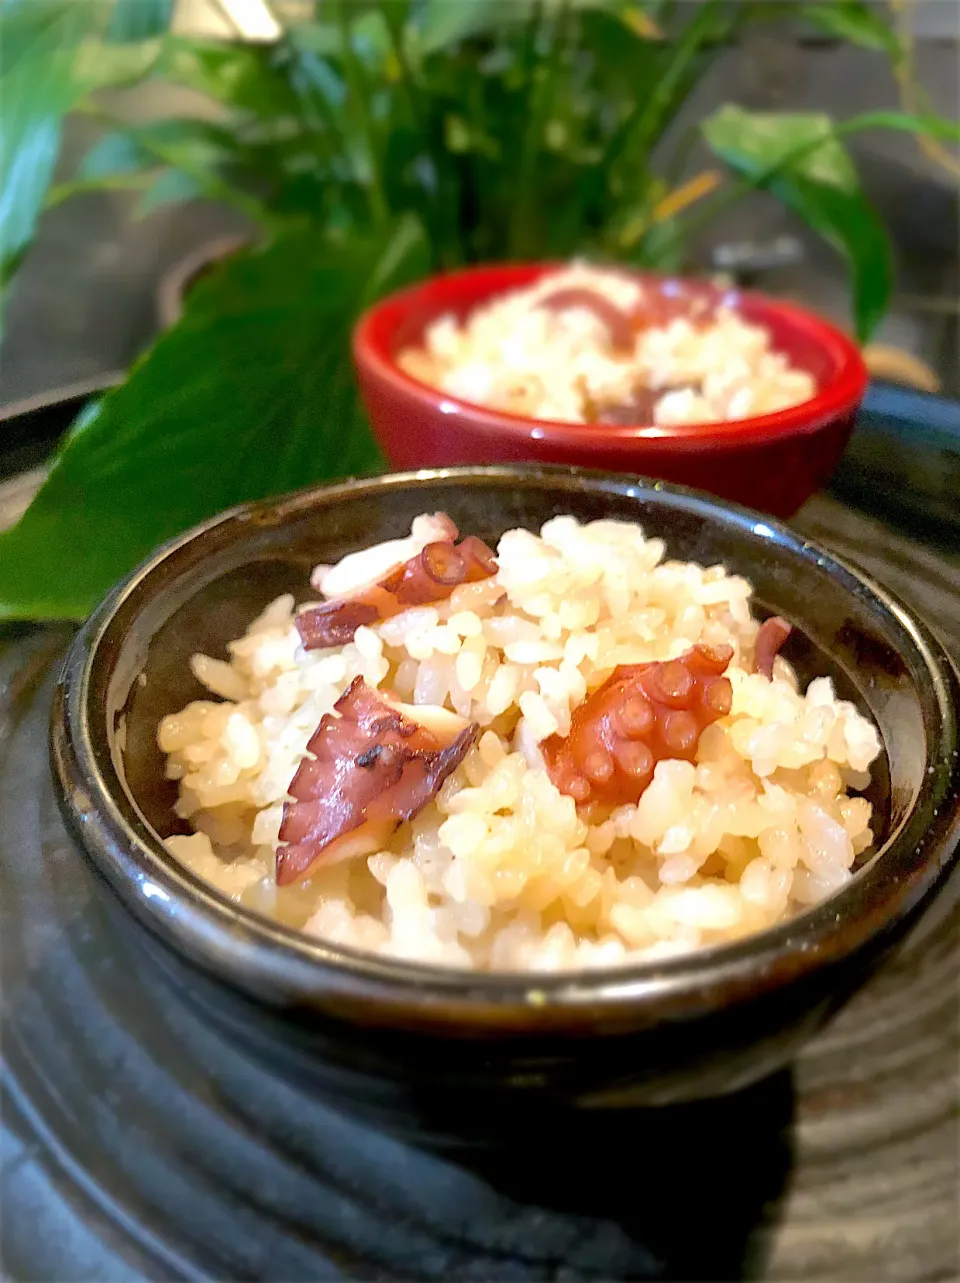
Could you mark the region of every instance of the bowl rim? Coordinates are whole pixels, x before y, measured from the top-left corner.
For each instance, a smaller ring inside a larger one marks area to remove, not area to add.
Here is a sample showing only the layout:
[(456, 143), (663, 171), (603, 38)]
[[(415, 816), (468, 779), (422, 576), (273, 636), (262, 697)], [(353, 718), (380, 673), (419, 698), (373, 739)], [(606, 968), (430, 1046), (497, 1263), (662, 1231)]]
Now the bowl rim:
[[(420, 303), (428, 293), (447, 284), (493, 278), (498, 282), (476, 305), (533, 282), (548, 272), (570, 265), (550, 260), (517, 264), (493, 262), (438, 274), (386, 296), (367, 309), (359, 318), (352, 333), (352, 352), (357, 369), (388, 384), (395, 395), (431, 405), (438, 413), (466, 417), (476, 425), (509, 438), (532, 438), (545, 444), (583, 446), (592, 441), (627, 454), (642, 442), (646, 450), (700, 451), (706, 446), (757, 445), (787, 436), (813, 433), (859, 406), (869, 382), (869, 374), (857, 344), (830, 321), (799, 305), (755, 291), (721, 287), (695, 278), (612, 265), (612, 270), (641, 282), (679, 283), (736, 305), (746, 302), (768, 316), (777, 316), (796, 332), (815, 342), (831, 359), (836, 370), (830, 381), (808, 400), (782, 410), (741, 419), (666, 426), (580, 423), (538, 419), (497, 410), (448, 394), (405, 373), (397, 363), (392, 346), (393, 334), (410, 307)], [(450, 308), (436, 308), (437, 318)]]
[[(280, 498), (234, 507), (162, 545), (111, 592), (74, 638), (57, 684), (51, 716), (51, 762), (58, 801), (73, 839), (139, 922), (204, 967), (257, 994), (281, 992), (286, 1003), (313, 1006), (342, 997), (383, 1014), (440, 1009), (443, 1025), (461, 1019), (491, 1027), (567, 1024), (589, 1007), (591, 1021), (635, 1006), (668, 1006), (671, 1014), (710, 1008), (781, 986), (892, 937), (944, 880), (960, 853), (960, 769), (957, 709), (960, 705), (960, 675), (936, 635), (895, 596), (840, 558), (763, 514), (661, 481), (558, 465), (491, 465), (428, 469), (312, 487)], [(150, 580), (171, 559), (200, 562), (204, 537), (232, 522), (239, 531), (269, 525), (359, 496), (447, 481), (460, 484), (542, 486), (666, 502), (668, 506), (737, 526), (816, 562), (852, 592), (869, 597), (909, 637), (913, 657), (927, 675), (939, 716), (938, 731), (914, 804), (870, 862), (836, 894), (781, 924), (740, 939), (666, 959), (601, 968), (550, 972), (482, 972), (390, 957), (325, 942), (236, 905), (179, 863), (138, 810), (108, 752), (98, 754), (93, 723), (107, 715), (90, 697), (96, 671), (119, 653), (110, 631), (124, 607), (149, 596)], [(846, 913), (862, 888), (888, 882), (870, 914)]]

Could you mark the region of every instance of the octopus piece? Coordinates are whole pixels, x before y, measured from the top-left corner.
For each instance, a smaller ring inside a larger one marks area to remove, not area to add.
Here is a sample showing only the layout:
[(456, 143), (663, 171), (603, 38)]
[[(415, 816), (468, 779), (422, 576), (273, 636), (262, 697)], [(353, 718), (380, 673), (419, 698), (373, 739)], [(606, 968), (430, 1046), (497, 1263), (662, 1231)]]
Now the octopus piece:
[(792, 632), (792, 626), (780, 616), (773, 616), (764, 621), (760, 626), (755, 645), (755, 671), (772, 680), (774, 660)]
[(569, 737), (552, 736), (541, 745), (548, 772), (556, 787), (580, 804), (598, 803), (611, 806), (637, 802), (652, 779), (657, 761), (668, 759), (694, 760), (702, 730), (731, 711), (733, 687), (724, 673), (733, 655), (732, 647), (697, 645), (676, 660), (617, 667), (609, 678), (574, 711)]
[(593, 414), (589, 416), (589, 420), (600, 424), (625, 426), (642, 425), (653, 425), (655, 420), (655, 411), (657, 403), (669, 388), (661, 388), (657, 389), (638, 387), (631, 394), (627, 401), (595, 407)]
[(589, 310), (606, 327), (612, 349), (621, 354), (633, 354), (638, 333), (646, 329), (665, 327), (682, 317), (699, 327), (709, 322), (715, 309), (706, 299), (691, 297), (681, 292), (673, 294), (660, 290), (646, 291), (641, 301), (630, 311), (623, 310), (598, 291), (587, 287), (563, 287), (543, 296), (538, 306), (555, 313), (575, 308)]
[(290, 784), (290, 800), (285, 803), (276, 860), (276, 885), (288, 885), (306, 876), (320, 861), (327, 864), (380, 851), (399, 825), (415, 816), (435, 797), (445, 779), (457, 768), (476, 738), (479, 727), (442, 708), (413, 707), (389, 700), (358, 677), (321, 721)]
[(387, 541), (345, 556), (334, 566), (318, 565), (311, 574), (311, 585), (325, 597), (341, 599), (355, 598), (377, 584), (432, 543), (454, 543), (458, 537), (457, 527), (445, 513), (419, 515), (412, 523), (410, 535), (403, 539)]
[(636, 330), (630, 315), (618, 307), (602, 294), (587, 287), (562, 287), (548, 294), (540, 300), (539, 306), (549, 311), (558, 312), (579, 308), (589, 311), (606, 327), (613, 350), (623, 353), (632, 353), (635, 344)]
[(447, 600), (458, 585), (487, 579), (496, 573), (497, 564), (493, 553), (483, 541), (473, 536), (467, 536), (457, 544), (450, 542), (427, 543), (416, 555), (393, 569), (383, 580), (356, 596), (305, 609), (297, 615), (296, 625), (304, 647), (309, 650), (341, 645), (351, 640), (358, 627), (388, 618), (411, 607)]

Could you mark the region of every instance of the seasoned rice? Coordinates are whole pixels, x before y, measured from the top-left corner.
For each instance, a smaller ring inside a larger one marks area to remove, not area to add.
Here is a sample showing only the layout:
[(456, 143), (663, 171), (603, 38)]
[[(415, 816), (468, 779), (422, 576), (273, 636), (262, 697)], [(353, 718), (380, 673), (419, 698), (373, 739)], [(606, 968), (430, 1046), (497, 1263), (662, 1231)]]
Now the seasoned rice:
[(588, 291), (628, 314), (645, 309), (645, 287), (622, 273), (576, 264), (544, 277), (528, 288), (508, 292), (474, 311), (462, 323), (452, 315), (441, 316), (426, 328), (421, 345), (402, 350), (397, 362), (407, 374), (450, 395), (502, 412), (551, 421), (586, 422), (606, 409), (633, 405), (641, 391), (654, 424), (662, 426), (736, 420), (784, 409), (814, 397), (817, 388), (815, 379), (772, 348), (766, 329), (750, 323), (732, 307), (722, 305), (708, 318), (687, 315), (637, 329), (632, 351), (615, 351), (605, 322), (586, 305), (552, 311), (543, 301), (559, 291)]
[[(178, 817), (196, 831), (166, 839), (170, 851), (195, 873), (241, 904), (331, 942), (401, 957), (479, 969), (557, 969), (656, 958), (728, 941), (778, 922), (839, 889), (872, 841), (870, 804), (857, 794), (881, 748), (875, 727), (819, 677), (802, 693), (789, 666), (778, 656), (771, 680), (752, 670), (758, 624), (750, 612), (750, 583), (724, 569), (664, 560), (664, 545), (631, 524), (560, 516), (546, 523), (539, 535), (520, 529), (502, 535), (495, 577), (456, 588), (450, 599), (359, 628), (349, 645), (305, 652), (294, 624), (294, 598), (278, 597), (229, 648), (228, 661), (195, 655), (192, 670), (213, 696), (163, 718), (157, 734), (169, 778), (179, 781)], [(429, 804), (377, 854), (317, 868), (304, 882), (277, 888), (273, 872), (284, 803), (311, 734), (356, 677), (413, 705), (444, 705), (482, 728), (473, 748)], [(695, 762), (662, 760), (638, 803), (585, 815), (551, 783), (538, 746), (551, 735), (569, 735), (572, 711), (620, 665), (676, 658), (697, 643), (732, 646), (732, 711), (702, 732)]]

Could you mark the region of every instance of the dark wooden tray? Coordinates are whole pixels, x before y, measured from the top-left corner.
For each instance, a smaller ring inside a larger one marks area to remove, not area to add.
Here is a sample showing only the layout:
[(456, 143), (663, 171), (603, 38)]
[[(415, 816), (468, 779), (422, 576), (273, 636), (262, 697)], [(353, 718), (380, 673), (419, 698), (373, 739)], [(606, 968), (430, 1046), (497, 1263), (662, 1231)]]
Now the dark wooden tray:
[[(182, 1278), (529, 1280), (661, 1278), (900, 1283), (953, 1279), (960, 1272), (958, 1082), (960, 894), (949, 889), (899, 955), (807, 1050), (794, 1068), (737, 1097), (651, 1116), (628, 1114), (583, 1135), (546, 1135), (535, 1152), (436, 1158), (406, 1148), (323, 1109), (232, 1052), (152, 982), (103, 918), (88, 872), (61, 829), (48, 781), (46, 731), (51, 685), (70, 629), (23, 626), (0, 629), (0, 898), (3, 974), (2, 1274), (12, 1279), (127, 1280)], [(809, 502), (794, 524), (888, 584), (937, 626), (960, 656), (960, 410), (949, 402), (876, 388), (832, 493)], [(8, 479), (0, 488), (0, 520), (16, 517), (40, 474), (16, 474), (40, 461), (90, 390), (7, 417)]]

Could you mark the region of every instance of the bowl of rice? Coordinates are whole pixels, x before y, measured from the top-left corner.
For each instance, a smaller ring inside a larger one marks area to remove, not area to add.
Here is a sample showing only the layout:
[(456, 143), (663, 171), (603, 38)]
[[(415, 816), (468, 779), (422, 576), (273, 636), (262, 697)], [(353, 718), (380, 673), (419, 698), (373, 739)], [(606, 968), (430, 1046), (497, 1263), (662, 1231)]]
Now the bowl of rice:
[(396, 469), (496, 462), (541, 461), (634, 472), (685, 484), (781, 516), (789, 516), (828, 479), (844, 450), (867, 384), (867, 372), (856, 344), (825, 320), (793, 304), (708, 283), (627, 269), (574, 264), (487, 265), (433, 278), (375, 304), (360, 320), (354, 334), (354, 357), (364, 401), (383, 451)]
[(575, 1110), (673, 1102), (733, 1090), (781, 1066), (899, 940), (950, 872), (960, 834), (956, 672), (934, 636), (876, 584), (773, 522), (676, 487), (567, 469), (491, 466), (354, 481), (234, 510), (164, 547), (111, 595), (75, 639), (56, 693), (51, 753), (62, 812), (78, 846), (96, 868), (119, 927), (229, 1039), (338, 1105), (429, 1144), (480, 1137)]

